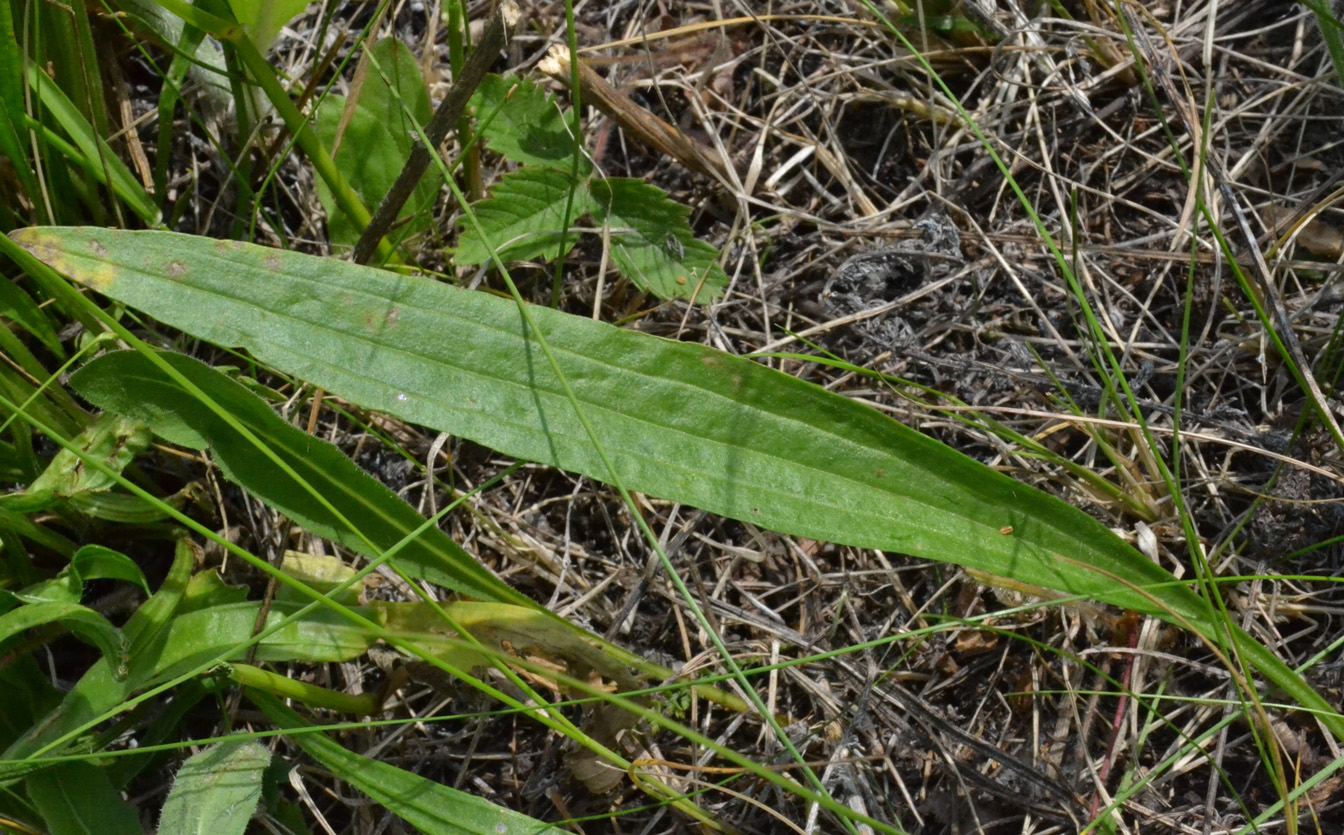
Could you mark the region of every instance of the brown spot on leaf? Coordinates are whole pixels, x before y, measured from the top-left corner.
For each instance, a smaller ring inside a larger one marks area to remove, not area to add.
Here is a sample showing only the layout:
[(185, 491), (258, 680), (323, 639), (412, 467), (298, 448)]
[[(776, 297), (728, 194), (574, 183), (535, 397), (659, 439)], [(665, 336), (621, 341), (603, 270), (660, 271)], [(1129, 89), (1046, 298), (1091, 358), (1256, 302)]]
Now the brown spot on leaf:
[(92, 253), (99, 258), (103, 258), (107, 256), (107, 249), (98, 239), (90, 239), (89, 243), (89, 247)]
[(280, 272), (283, 264), (282, 258), (277, 253), (267, 253), (264, 259), (264, 266), (269, 270), (273, 272)]
[(182, 261), (174, 260), (167, 265), (166, 272), (167, 276), (174, 279), (179, 278), (187, 272), (187, 267)]

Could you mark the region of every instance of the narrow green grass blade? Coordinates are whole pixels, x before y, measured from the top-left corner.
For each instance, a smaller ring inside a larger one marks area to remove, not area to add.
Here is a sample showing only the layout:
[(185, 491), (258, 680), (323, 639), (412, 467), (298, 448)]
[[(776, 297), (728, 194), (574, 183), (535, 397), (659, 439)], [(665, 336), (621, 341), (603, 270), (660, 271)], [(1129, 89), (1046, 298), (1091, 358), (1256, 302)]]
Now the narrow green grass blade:
[[(27, 148), (21, 139), (23, 135), (24, 92), (22, 67), (24, 51), (19, 44), (14, 26), (14, 14), (10, 0), (0, 0), (0, 155), (8, 158), (23, 192), (35, 206), (35, 218), (48, 219), (44, 207), (43, 199)], [(10, 211), (18, 210), (17, 201), (11, 198)]]
[[(351, 752), (321, 734), (298, 733), (289, 738), (321, 764), (420, 831), (426, 833), (451, 833), (455, 835), (495, 835), (499, 833), (526, 835), (562, 835), (563, 830), (485, 800), (433, 782), (389, 764), (370, 759)], [(249, 690), (247, 695), (277, 726), (287, 729), (303, 729), (308, 725), (301, 717), (273, 697)]]
[[(28, 67), (28, 83), (46, 110), (68, 135), (79, 155), (74, 161), (93, 177), (106, 185), (147, 225), (158, 225), (161, 221), (161, 215), (154, 201), (124, 163), (116, 156), (103, 137), (97, 134), (75, 105), (48, 79), (41, 75), (35, 64)], [(31, 125), (38, 128), (46, 127), (41, 125)]]

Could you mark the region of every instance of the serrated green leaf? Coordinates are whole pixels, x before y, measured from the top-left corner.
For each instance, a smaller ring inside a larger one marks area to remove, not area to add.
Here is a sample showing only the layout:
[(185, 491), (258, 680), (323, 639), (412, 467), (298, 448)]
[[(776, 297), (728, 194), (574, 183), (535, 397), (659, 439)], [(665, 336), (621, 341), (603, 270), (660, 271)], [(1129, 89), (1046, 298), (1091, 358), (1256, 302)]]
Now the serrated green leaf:
[[(512, 76), (492, 75), (486, 76), (472, 97), (470, 107), (478, 122), (478, 129), (490, 149), (517, 163), (527, 166), (541, 166), (561, 169), (568, 175), (573, 165), (577, 142), (555, 97), (544, 90), (534, 80)], [(581, 155), (577, 175), (585, 178), (591, 172), (591, 163)]]
[[(377, 205), (391, 188), (414, 146), (416, 125), (402, 108), (406, 106), (422, 128), (428, 121), (432, 110), (417, 60), (401, 42), (390, 37), (375, 44), (369, 49), (375, 64), (389, 77), (392, 87), (378, 70), (370, 66), (352, 114), (342, 133), (341, 122), (348, 103), (344, 96), (328, 95), (319, 108), (314, 130), (325, 148), (336, 147), (339, 132), (339, 146), (333, 156), (336, 167), (365, 205)], [(432, 212), (441, 179), (436, 171), (431, 171), (418, 183), (387, 236), (393, 246), (425, 231), (433, 220)], [(341, 210), (325, 180), (317, 179), (319, 199), (327, 213), (329, 237), (334, 244), (353, 246), (363, 231)]]
[(554, 260), (566, 254), (578, 237), (572, 232), (564, 236), (565, 250), (560, 249), (562, 231), (570, 228), (577, 219), (595, 208), (586, 189), (577, 187), (567, 216), (565, 210), (573, 182), (566, 171), (535, 166), (505, 175), (492, 189), (490, 197), (477, 203), (474, 208), (485, 238), (459, 220), (459, 245), (453, 260), (460, 265), (482, 264), (490, 259), (489, 240), (503, 261)]
[[(334, 446), (302, 432), (279, 418), (262, 400), (237, 383), (187, 356), (163, 354), (171, 365), (228, 410), (233, 420), (264, 441), (348, 520), (358, 520), (359, 532), (348, 529), (321, 501), (295, 483), (231, 424), (210, 411), (142, 355), (126, 350), (101, 356), (74, 373), (70, 384), (87, 399), (105, 409), (142, 419), (157, 431), (165, 427), (178, 434), (185, 425), (196, 438), (208, 439), (225, 476), (311, 531), (368, 556), (376, 556), (370, 541), (380, 550), (391, 548), (424, 521), (417, 511), (354, 464)], [(501, 581), (436, 528), (430, 527), (393, 558), (409, 574), (480, 599), (536, 605)]]
[(718, 253), (712, 246), (695, 239), (686, 219), (690, 210), (674, 201), (661, 189), (638, 180), (612, 178), (593, 181), (590, 186), (597, 209), (593, 214), (595, 220), (611, 229), (611, 255), (621, 273), (637, 285), (664, 299), (681, 298), (707, 303), (719, 297), (729, 281), (717, 261)]
[[(354, 754), (322, 735), (311, 733), (296, 733), (289, 738), (311, 757), (421, 832), (431, 835), (561, 835), (563, 830), (469, 794), (426, 780), (420, 776), (388, 764)], [(297, 730), (309, 727), (302, 718), (273, 697), (249, 689), (248, 696), (278, 727)]]
[(162, 808), (158, 832), (179, 835), (243, 835), (261, 797), (263, 774), (271, 759), (271, 753), (258, 743), (247, 740), (229, 740), (208, 748), (185, 761), (175, 775), (172, 788)]

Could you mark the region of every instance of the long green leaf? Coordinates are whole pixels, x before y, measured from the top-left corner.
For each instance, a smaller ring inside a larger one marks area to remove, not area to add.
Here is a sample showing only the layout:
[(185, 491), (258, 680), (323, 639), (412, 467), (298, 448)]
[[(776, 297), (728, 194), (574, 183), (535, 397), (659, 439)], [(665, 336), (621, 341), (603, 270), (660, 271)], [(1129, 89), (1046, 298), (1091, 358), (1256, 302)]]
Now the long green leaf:
[[(1150, 595), (1162, 595), (1185, 618), (1204, 621), (1209, 611), (1195, 595), (1173, 591), (1140, 592), (1117, 581), (1154, 588), (1173, 578), (1082, 512), (1008, 478), (860, 404), (742, 358), (698, 346), (651, 337), (556, 311), (535, 309), (537, 319), (629, 487), (790, 534), (955, 562), (1036, 585), (1112, 602), (1146, 613), (1166, 614)], [(22, 230), (11, 236), (37, 257), (73, 278), (206, 341), (245, 347), (260, 360), (356, 403), (475, 440), (502, 452), (602, 479), (606, 474), (512, 301), (424, 280), (295, 253), (169, 233), (47, 228)]]
[[(696, 345), (658, 339), (549, 309), (531, 313), (558, 355), (560, 365), (627, 486), (789, 534), (956, 563), (1030, 584), (1107, 602), (1172, 621), (1214, 642), (1221, 627), (1206, 601), (1077, 508), (1022, 485), (856, 402), (749, 361)], [(37, 228), (14, 233), (13, 238), (41, 260), (97, 290), (209, 342), (246, 347), (260, 360), (362, 405), (475, 440), (500, 451), (603, 479), (608, 475), (514, 302), (421, 279), (293, 253), (169, 233)], [(1344, 721), (1277, 658), (1243, 632), (1231, 632), (1238, 647), (1266, 677), (1324, 716), (1334, 732), (1344, 738)]]

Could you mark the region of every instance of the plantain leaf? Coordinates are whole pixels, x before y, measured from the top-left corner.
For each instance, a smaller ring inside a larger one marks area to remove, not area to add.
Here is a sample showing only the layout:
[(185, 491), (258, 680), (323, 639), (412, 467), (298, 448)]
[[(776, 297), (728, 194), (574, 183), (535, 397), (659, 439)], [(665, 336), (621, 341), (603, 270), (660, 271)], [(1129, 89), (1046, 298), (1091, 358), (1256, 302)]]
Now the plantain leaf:
[[(1176, 623), (1219, 645), (1227, 634), (1247, 661), (1317, 714), (1342, 739), (1344, 719), (1262, 644), (1218, 620), (1207, 601), (1076, 508), (986, 467), (860, 404), (750, 361), (692, 344), (665, 341), (550, 309), (531, 313), (625, 486), (790, 534), (956, 563), (1024, 583), (1111, 603)], [(354, 402), (468, 438), (506, 453), (604, 479), (610, 477), (536, 340), (513, 301), (327, 259), (169, 233), (39, 228), (12, 233), (13, 239), (42, 261), (97, 290), (206, 341), (245, 347), (261, 360)]]
[[(1171, 576), (1077, 509), (1004, 476), (856, 402), (752, 362), (698, 345), (667, 341), (546, 308), (532, 311), (627, 486), (789, 534), (964, 564), (1033, 585), (1079, 594), (1155, 614), (1162, 610), (1149, 595), (1117, 581), (1148, 587), (1172, 582)], [(171, 233), (49, 228), (21, 230), (11, 236), (35, 256), (78, 281), (211, 343), (246, 347), (260, 360), (361, 405), (462, 436), (514, 456), (604, 479), (608, 476), (513, 301), (426, 280), (295, 253)], [(1199, 597), (1174, 592), (1168, 595), (1187, 619), (1204, 620), (1210, 613)], [(96, 377), (86, 373), (75, 381), (86, 388)]]

